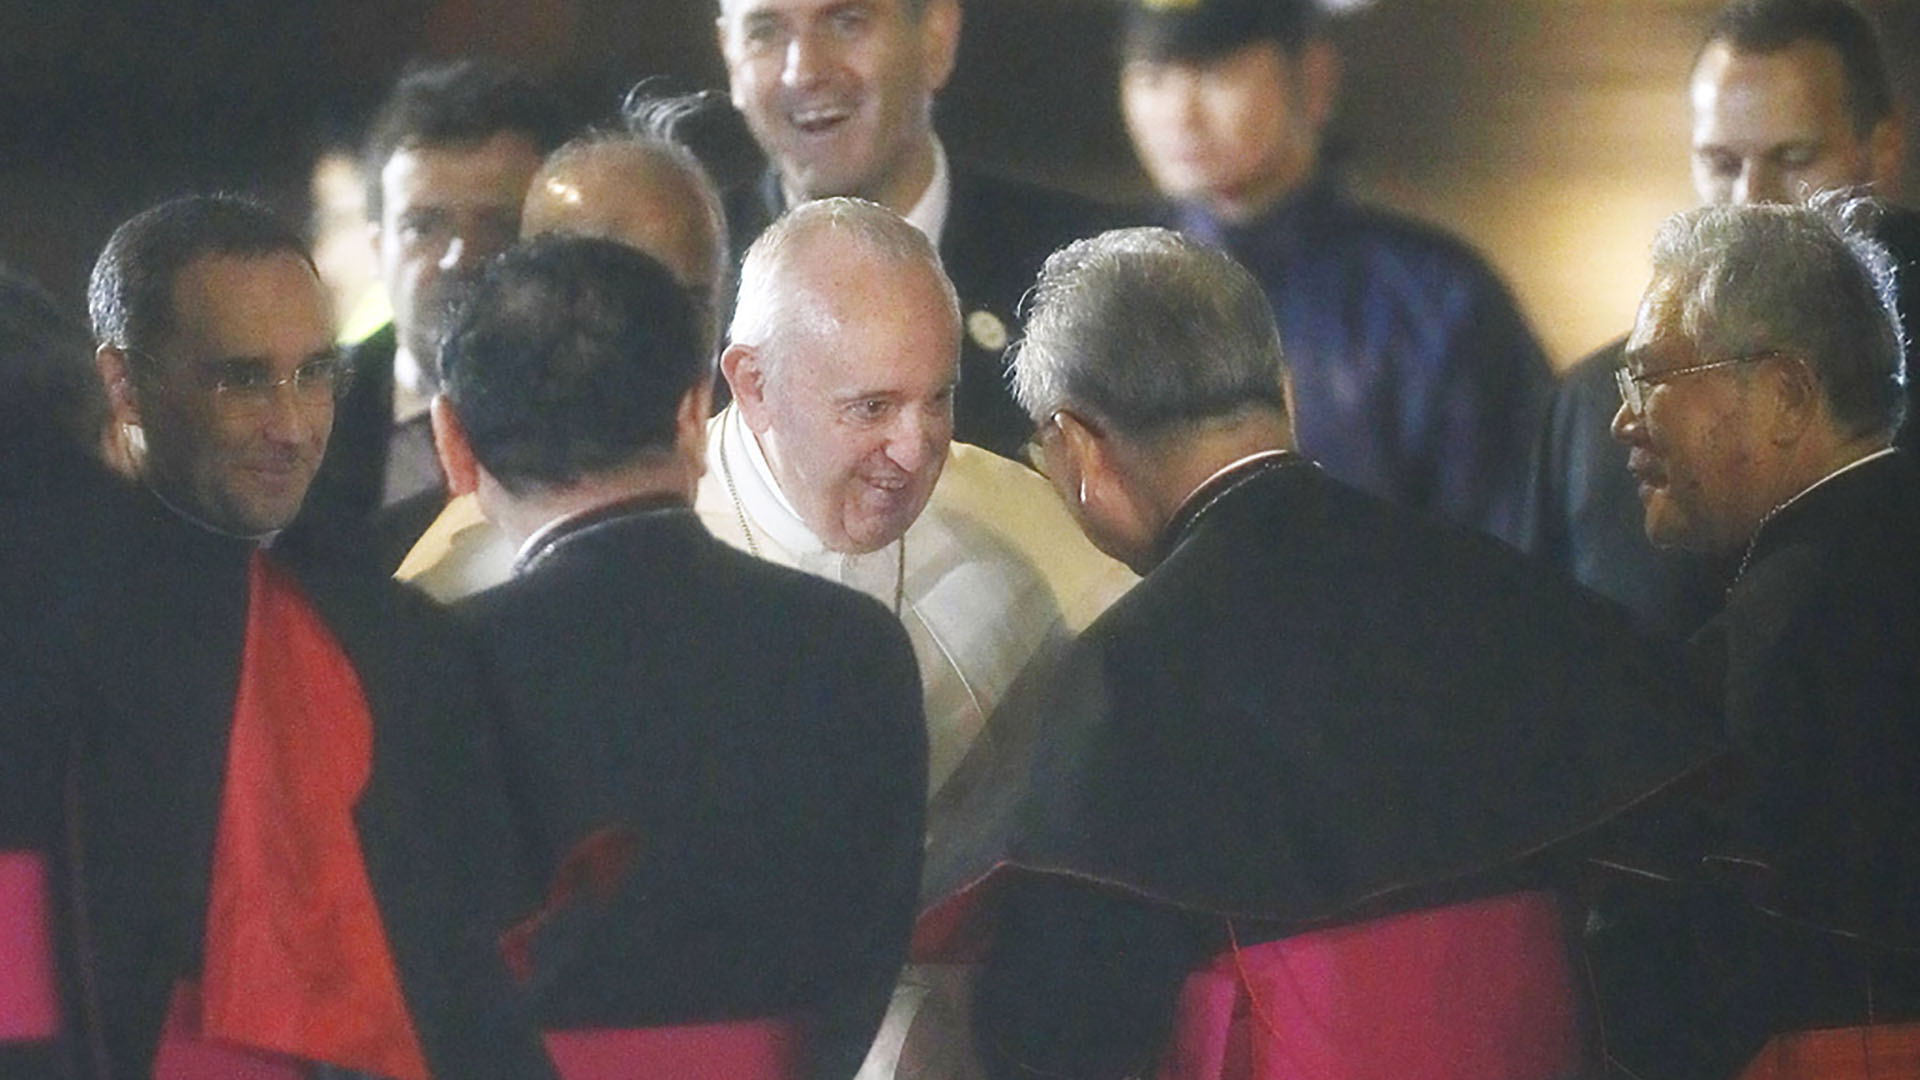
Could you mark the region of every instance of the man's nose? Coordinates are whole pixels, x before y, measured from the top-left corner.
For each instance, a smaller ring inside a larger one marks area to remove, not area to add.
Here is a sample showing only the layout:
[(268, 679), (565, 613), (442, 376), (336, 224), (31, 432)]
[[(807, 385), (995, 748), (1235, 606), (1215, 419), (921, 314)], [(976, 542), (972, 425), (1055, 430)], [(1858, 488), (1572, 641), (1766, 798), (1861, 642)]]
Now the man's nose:
[(946, 417), (918, 409), (906, 409), (903, 413), (887, 448), (887, 455), (892, 462), (903, 470), (918, 473), (946, 452), (951, 436), (951, 422)]
[(311, 440), (315, 433), (330, 428), (332, 417), (331, 400), (323, 408), (317, 407), (310, 397), (303, 397), (290, 380), (277, 385), (269, 391), (271, 396), (266, 405), (263, 427), (268, 438), (277, 443), (288, 445), (301, 445)]
[(1779, 171), (1763, 162), (1749, 161), (1744, 164), (1733, 188), (1733, 202), (1737, 205), (1747, 205), (1763, 203), (1778, 203), (1786, 201), (1784, 178)]
[(1610, 433), (1615, 440), (1624, 444), (1631, 444), (1637, 440), (1641, 433), (1641, 418), (1628, 402), (1623, 400), (1616, 411), (1610, 425)]
[(782, 70), (782, 81), (785, 86), (798, 88), (810, 86), (820, 81), (830, 64), (826, 46), (816, 40), (814, 34), (803, 32), (794, 35), (787, 45), (785, 60)]
[(437, 266), (443, 271), (454, 272), (459, 270), (475, 256), (474, 246), (461, 234), (456, 233), (450, 237)]

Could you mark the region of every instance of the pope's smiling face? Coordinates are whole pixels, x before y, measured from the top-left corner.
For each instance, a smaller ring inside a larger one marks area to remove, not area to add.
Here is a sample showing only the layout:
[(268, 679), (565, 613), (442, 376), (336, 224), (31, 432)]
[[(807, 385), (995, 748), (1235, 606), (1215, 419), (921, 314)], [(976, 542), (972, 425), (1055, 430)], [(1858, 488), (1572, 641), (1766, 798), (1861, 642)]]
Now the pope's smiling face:
[(814, 237), (787, 254), (777, 275), (781, 296), (777, 333), (756, 349), (753, 364), (764, 375), (758, 391), (735, 389), (743, 415), (761, 445), (777, 483), (801, 518), (829, 549), (850, 553), (874, 551), (901, 537), (926, 506), (946, 460), (952, 434), (960, 330), (950, 299), (933, 264), (899, 261), (865, 250), (847, 237)]
[(931, 101), (951, 73), (958, 34), (958, 0), (724, 0), (719, 21), (720, 44), (728, 69), (732, 97), (764, 151), (774, 160), (788, 193), (801, 201), (837, 195), (859, 196), (904, 212), (931, 177)]

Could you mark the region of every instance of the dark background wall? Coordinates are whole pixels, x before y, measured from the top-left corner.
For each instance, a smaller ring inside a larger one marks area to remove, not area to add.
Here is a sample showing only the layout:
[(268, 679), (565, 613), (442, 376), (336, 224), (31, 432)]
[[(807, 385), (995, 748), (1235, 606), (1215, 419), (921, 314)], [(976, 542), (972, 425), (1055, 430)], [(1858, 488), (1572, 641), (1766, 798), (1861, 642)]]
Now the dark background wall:
[[(309, 161), (323, 131), (349, 127), (376, 100), (408, 57), (481, 50), (513, 57), (553, 77), (585, 119), (603, 116), (626, 85), (646, 74), (668, 74), (687, 86), (724, 86), (708, 0), (200, 0), (19, 0), (0, 7), (0, 256), (78, 303), (91, 258), (116, 222), (166, 194), (221, 187), (259, 192), (299, 214)], [(1564, 363), (1625, 327), (1643, 278), (1645, 245), (1660, 217), (1693, 202), (1686, 174), (1684, 79), (1709, 0), (1375, 0), (1340, 24), (1348, 75), (1338, 129), (1357, 185), (1372, 197), (1441, 222), (1478, 242), (1509, 276), (1556, 358)], [(959, 73), (940, 104), (940, 123), (953, 153), (1002, 170), (1121, 200), (1145, 194), (1117, 119), (1111, 37), (1115, 17), (1107, 0), (969, 0)], [(1873, 0), (1910, 101), (1920, 77), (1920, 2)], [(1920, 131), (1913, 132), (1909, 159), (1920, 163)]]

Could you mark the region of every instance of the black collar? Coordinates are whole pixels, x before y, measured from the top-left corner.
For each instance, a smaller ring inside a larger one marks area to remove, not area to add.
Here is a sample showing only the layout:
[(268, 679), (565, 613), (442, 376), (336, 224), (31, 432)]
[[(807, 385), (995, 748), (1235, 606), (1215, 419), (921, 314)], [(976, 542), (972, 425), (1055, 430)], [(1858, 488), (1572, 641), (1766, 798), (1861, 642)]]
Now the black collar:
[(1314, 462), (1290, 450), (1276, 449), (1251, 455), (1231, 464), (1215, 474), (1188, 495), (1162, 532), (1156, 553), (1156, 564), (1168, 558), (1194, 530), (1203, 517), (1223, 499), (1246, 484), (1275, 471), (1297, 466), (1311, 466)]
[(691, 512), (691, 507), (682, 495), (667, 493), (638, 496), (606, 503), (552, 522), (533, 536), (515, 560), (511, 573), (518, 576), (531, 570), (564, 543), (618, 522), (663, 512)]

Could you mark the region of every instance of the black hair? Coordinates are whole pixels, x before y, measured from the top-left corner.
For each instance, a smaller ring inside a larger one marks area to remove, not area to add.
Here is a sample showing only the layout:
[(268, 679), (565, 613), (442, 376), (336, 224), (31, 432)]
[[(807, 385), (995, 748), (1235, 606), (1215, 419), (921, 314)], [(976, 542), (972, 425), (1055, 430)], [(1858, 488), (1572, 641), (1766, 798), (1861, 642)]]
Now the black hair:
[(708, 375), (702, 326), (695, 300), (662, 264), (622, 243), (548, 233), (515, 246), (491, 263), (459, 305), (440, 356), (444, 391), (481, 465), (511, 492), (565, 486), (587, 476), (674, 449), (678, 405)]
[(382, 209), (381, 175), (389, 159), (398, 151), (415, 146), (479, 142), (505, 131), (525, 135), (542, 157), (559, 144), (567, 130), (557, 101), (526, 74), (507, 64), (487, 58), (469, 57), (447, 62), (412, 66), (402, 74), (370, 122), (361, 160), (368, 216), (377, 221)]
[(1894, 101), (1891, 83), (1878, 34), (1868, 16), (1845, 0), (1736, 0), (1715, 15), (1701, 49), (1723, 42), (1739, 53), (1770, 54), (1807, 40), (1832, 45), (1841, 60), (1845, 82), (1846, 107), (1857, 137), (1863, 137), (1893, 113)]

